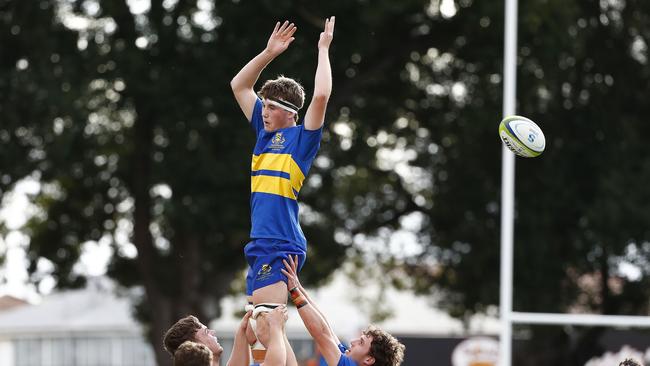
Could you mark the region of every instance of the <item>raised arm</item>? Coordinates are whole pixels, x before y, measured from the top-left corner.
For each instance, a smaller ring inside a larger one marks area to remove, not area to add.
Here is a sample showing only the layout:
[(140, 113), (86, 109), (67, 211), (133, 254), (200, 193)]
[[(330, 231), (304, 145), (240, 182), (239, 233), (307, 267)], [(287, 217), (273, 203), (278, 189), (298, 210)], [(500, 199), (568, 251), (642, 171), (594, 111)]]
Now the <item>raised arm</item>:
[(286, 352), (286, 366), (298, 366), (298, 362), (294, 352), (291, 346), (287, 337), (286, 332), (283, 332), (283, 335)]
[(335, 17), (333, 16), (325, 21), (324, 31), (320, 35), (318, 46), (318, 63), (315, 76), (314, 89), (313, 96), (305, 115), (305, 129), (310, 130), (316, 130), (322, 127), (324, 121), (326, 109), (332, 90), (332, 82), (331, 67), (329, 57), (329, 48), (333, 38), (335, 21)]
[(244, 316), (238, 328), (234, 338), (233, 347), (230, 357), (227, 363), (227, 366), (248, 366), (250, 359), (250, 351), (247, 340), (246, 336), (246, 332), (250, 316), (251, 316), (252, 312), (248, 311)]
[(340, 342), (334, 333), (326, 319), (313, 302), (299, 282), (296, 270), (298, 264), (289, 256), (289, 263), (284, 261), (285, 269), (280, 270), (288, 277), (287, 286), (291, 292), (291, 296), (298, 308), (298, 312), (307, 330), (311, 335), (328, 365), (337, 365), (342, 353), (338, 347)]
[(254, 86), (262, 71), (272, 60), (285, 51), (294, 39), (293, 35), (297, 29), (293, 23), (286, 21), (283, 23), (277, 22), (273, 31), (267, 43), (267, 47), (244, 66), (230, 82), (235, 98), (247, 119), (250, 122), (257, 97), (254, 90)]
[(290, 290), (295, 287), (299, 289), (307, 301), (319, 314), (326, 323), (327, 323), (330, 334), (334, 338), (337, 345), (341, 342), (331, 327), (326, 317), (304, 288), (299, 280), (297, 273), (298, 261), (298, 256), (289, 256), (289, 260), (283, 260), (285, 266), (289, 271), (282, 270), (289, 279), (288, 290)]
[(267, 349), (264, 361), (262, 366), (287, 366), (287, 356), (284, 332), (284, 326), (288, 317), (286, 306), (282, 305), (264, 315), (263, 322), (268, 322), (268, 326), (261, 330), (261, 331), (265, 333), (260, 335), (262, 343), (266, 345)]

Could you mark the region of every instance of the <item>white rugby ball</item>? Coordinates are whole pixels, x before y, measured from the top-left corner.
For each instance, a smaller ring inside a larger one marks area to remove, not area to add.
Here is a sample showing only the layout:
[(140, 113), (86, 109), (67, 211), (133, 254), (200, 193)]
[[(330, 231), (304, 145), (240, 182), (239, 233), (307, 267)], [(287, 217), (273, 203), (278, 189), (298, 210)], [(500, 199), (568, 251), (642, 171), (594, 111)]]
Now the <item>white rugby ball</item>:
[(535, 157), (540, 155), (545, 149), (545, 137), (538, 125), (531, 120), (525, 117), (513, 115), (514, 116), (508, 116), (502, 120), (499, 126), (499, 135), (504, 144), (514, 153), (519, 156), (526, 157)]

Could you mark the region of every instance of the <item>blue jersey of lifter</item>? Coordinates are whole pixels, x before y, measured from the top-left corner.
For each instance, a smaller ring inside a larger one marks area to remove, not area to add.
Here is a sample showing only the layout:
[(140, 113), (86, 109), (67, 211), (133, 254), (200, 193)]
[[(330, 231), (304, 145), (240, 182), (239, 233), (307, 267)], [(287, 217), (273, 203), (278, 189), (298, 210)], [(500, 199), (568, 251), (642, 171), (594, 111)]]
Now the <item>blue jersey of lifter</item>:
[(357, 366), (357, 363), (355, 362), (345, 354), (347, 350), (347, 349), (344, 345), (340, 344), (339, 343), (338, 347), (342, 354), (338, 361), (337, 366)]
[(266, 132), (263, 127), (262, 112), (262, 101), (257, 99), (251, 119), (251, 124), (257, 136), (257, 140), (253, 153), (251, 169), (251, 217), (252, 225), (250, 235), (251, 239), (278, 239), (297, 244), (304, 249), (306, 245), (306, 240), (298, 221), (298, 206), (297, 197), (319, 148), (322, 134), (322, 127), (317, 130), (306, 130), (303, 124), (282, 129), (272, 132)]
[(358, 366), (356, 362), (355, 362), (345, 354), (342, 354), (337, 365), (338, 366)]

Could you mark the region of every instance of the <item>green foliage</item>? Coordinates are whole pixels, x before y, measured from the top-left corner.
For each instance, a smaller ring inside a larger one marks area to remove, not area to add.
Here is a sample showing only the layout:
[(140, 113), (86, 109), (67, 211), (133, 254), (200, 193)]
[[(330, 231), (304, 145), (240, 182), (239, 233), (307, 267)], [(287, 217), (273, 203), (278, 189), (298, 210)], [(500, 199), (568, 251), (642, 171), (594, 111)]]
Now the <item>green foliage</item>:
[[(321, 283), (349, 254), (363, 276), (381, 272), (382, 282), (426, 294), (459, 319), (498, 305), (501, 147), (496, 130), (501, 117), (503, 10), (501, 2), (457, 1), (455, 15), (442, 13), (437, 1), (332, 1), (323, 3), (286, 1), (178, 1), (175, 5), (153, 0), (150, 9), (134, 15), (124, 1), (0, 1), (0, 143), (0, 187), (2, 194), (27, 175), (41, 181), (43, 189), (34, 200), (42, 210), (24, 229), (31, 237), (28, 253), (33, 273), (43, 257), (52, 263), (58, 286), (79, 286), (84, 280), (74, 269), (85, 241), (107, 240), (114, 248), (108, 273), (125, 287), (143, 286), (146, 295), (137, 307), (141, 318), (151, 322), (153, 335), (188, 311), (210, 318), (220, 313), (216, 305), (245, 267), (242, 250), (249, 230), (249, 160), (254, 138), (230, 93), (228, 82), (241, 66), (263, 48), (275, 21), (289, 19), (298, 25), (295, 43), (261, 75), (263, 79), (282, 74), (297, 78), (311, 91), (317, 55), (315, 46), (325, 15), (338, 16), (331, 56), (335, 83), (321, 150), (301, 195), (304, 231), (309, 241), (309, 259), (303, 275), (305, 284)], [(646, 183), (650, 178), (649, 150), (645, 147), (648, 84), (647, 41), (650, 37), (649, 4), (643, 1), (612, 2), (542, 0), (519, 2), (518, 112), (537, 121), (547, 136), (547, 151), (537, 159), (517, 159), (515, 250), (515, 309), (525, 311), (561, 312), (575, 310), (638, 315), (648, 308), (650, 199)], [(408, 253), (393, 249), (392, 232), (410, 224), (417, 238)], [(640, 275), (630, 280), (620, 270), (620, 264), (633, 264)], [(87, 30), (69, 29), (86, 20)], [(554, 333), (545, 328), (538, 337)]]
[[(518, 231), (526, 247), (517, 253), (520, 284), (527, 283), (540, 289), (557, 292), (558, 286), (570, 270), (582, 274), (597, 273), (605, 278), (620, 277), (618, 266), (621, 261), (638, 262), (640, 258), (647, 258), (649, 233), (647, 227), (650, 198), (643, 182), (650, 172), (647, 162), (648, 153), (639, 138), (649, 131), (644, 116), (648, 112), (646, 103), (642, 103), (649, 76), (647, 62), (633, 52), (638, 35), (650, 31), (650, 23), (645, 15), (648, 6), (642, 2), (629, 2), (619, 10), (615, 4), (598, 4), (584, 1), (562, 10), (541, 2), (522, 9), (529, 14), (552, 13), (544, 17), (561, 24), (541, 24), (542, 29), (530, 29), (522, 21), (521, 50), (528, 53), (522, 60), (520, 85), (536, 86), (520, 97), (521, 109), (527, 110), (534, 119), (545, 122), (545, 131), (551, 138), (548, 153), (538, 165), (522, 164), (519, 177), (533, 176), (537, 179), (520, 179)], [(519, 303), (523, 309), (562, 311), (574, 303), (578, 292), (585, 290), (566, 280), (562, 289), (569, 292), (548, 301), (522, 297)], [(648, 304), (642, 301), (634, 311), (624, 304), (623, 295), (602, 286), (599, 306), (589, 307), (592, 312), (619, 313), (625, 308), (635, 314)], [(642, 283), (647, 283), (648, 265), (640, 265)], [(550, 258), (557, 258), (554, 264), (548, 263)]]

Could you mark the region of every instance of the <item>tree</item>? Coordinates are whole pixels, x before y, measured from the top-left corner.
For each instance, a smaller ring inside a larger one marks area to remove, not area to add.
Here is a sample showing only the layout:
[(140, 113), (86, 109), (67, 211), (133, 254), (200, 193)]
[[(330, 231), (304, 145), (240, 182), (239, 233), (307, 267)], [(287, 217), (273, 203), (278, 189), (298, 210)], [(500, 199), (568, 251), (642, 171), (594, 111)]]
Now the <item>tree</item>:
[[(496, 131), (501, 112), (503, 11), (501, 3), (458, 1), (451, 10), (434, 1), (335, 1), (324, 4), (285, 1), (239, 2), (182, 1), (153, 3), (142, 10), (123, 1), (42, 1), (38, 4), (1, 1), (3, 49), (0, 105), (3, 115), (0, 189), (5, 192), (18, 180), (30, 174), (39, 179), (44, 189), (35, 199), (43, 211), (26, 228), (31, 238), (29, 253), (34, 275), (39, 262), (50, 261), (58, 286), (77, 286), (84, 280), (74, 269), (84, 241), (105, 240), (114, 247), (109, 274), (126, 287), (143, 286), (145, 295), (138, 306), (140, 316), (150, 324), (150, 338), (156, 345), (162, 331), (177, 317), (189, 311), (208, 319), (218, 314), (217, 302), (244, 268), (241, 250), (248, 233), (248, 162), (252, 139), (228, 89), (228, 81), (265, 43), (267, 33), (277, 19), (293, 19), (298, 25), (297, 39), (286, 54), (272, 64), (262, 78), (284, 72), (311, 87), (316, 54), (314, 46), (324, 16), (338, 15), (332, 60), (335, 83), (322, 147), (302, 194), (304, 227), (310, 248), (306, 282), (314, 282), (339, 266), (345, 252), (364, 265), (373, 255), (384, 280), (431, 296), (433, 301), (461, 319), (477, 312), (490, 312), (498, 302), (500, 146)], [(648, 194), (644, 183), (650, 172), (644, 144), (647, 84), (648, 5), (643, 2), (549, 1), (522, 2), (520, 12), (518, 111), (540, 123), (548, 138), (547, 151), (537, 159), (517, 159), (515, 309), (527, 311), (563, 311), (578, 309), (606, 313), (641, 314), (648, 305)], [(567, 341), (571, 335), (557, 329), (535, 332), (540, 341), (525, 362), (537, 365), (545, 352), (554, 364), (572, 364), (595, 352), (591, 343), (581, 355)], [(390, 252), (392, 231), (410, 224), (418, 238), (415, 255)], [(630, 279), (619, 271), (622, 262), (635, 264), (640, 276)], [(597, 286), (585, 290), (585, 279), (597, 279)], [(33, 45), (40, 38), (48, 40), (40, 48)]]
[[(392, 78), (396, 72), (365, 81), (371, 85), (359, 95), (347, 94), (348, 141), (355, 164), (333, 152), (335, 183), (341, 187), (338, 216), (351, 218), (342, 224), (347, 237), (365, 255), (364, 241), (384, 240), (387, 245), (375, 252), (383, 277), (429, 295), (453, 315), (464, 318), (479, 312), (490, 312), (498, 304), (500, 148), (495, 130), (501, 113), (503, 8), (487, 2), (457, 2), (457, 13), (448, 19), (434, 7), (393, 26), (392, 34), (411, 34), (410, 38), (394, 43), (389, 33), (376, 35), (396, 53), (407, 57), (401, 59), (374, 57), (365, 48), (359, 51), (357, 75), (368, 75), (365, 60), (377, 68), (394, 60), (401, 79)], [(515, 270), (515, 310), (553, 312), (584, 311), (607, 314), (646, 314), (648, 305), (648, 216), (650, 202), (644, 181), (648, 174), (647, 149), (638, 137), (646, 134), (644, 99), (648, 81), (647, 50), (648, 20), (645, 2), (612, 3), (528, 1), (520, 9), (518, 111), (540, 123), (550, 140), (544, 156), (533, 160), (518, 159)], [(531, 329), (535, 337), (524, 353), (527, 364), (581, 364), (599, 352), (595, 338), (603, 329), (584, 329), (569, 333), (562, 329)], [(390, 233), (407, 218), (419, 220), (420, 255), (389, 257)], [(636, 267), (637, 277), (630, 277), (621, 270), (626, 263)], [(596, 286), (586, 287), (595, 278)]]
[[(170, 363), (159, 343), (163, 333), (178, 318), (190, 312), (207, 321), (219, 315), (218, 300), (231, 290), (231, 282), (245, 270), (243, 251), (249, 228), (249, 181), (247, 169), (253, 142), (251, 134), (233, 100), (227, 82), (253, 53), (260, 50), (265, 38), (237, 21), (244, 14), (257, 14), (251, 4), (220, 3), (217, 11), (207, 2), (180, 1), (171, 5), (153, 1), (149, 9), (138, 9), (124, 1), (112, 2), (81, 1), (73, 2), (43, 1), (37, 4), (28, 2), (3, 2), (3, 46), (3, 89), (2, 110), (6, 118), (2, 125), (3, 147), (3, 193), (10, 189), (15, 182), (30, 175), (41, 182), (42, 190), (33, 200), (43, 210), (23, 228), (30, 238), (28, 253), (33, 282), (42, 280), (44, 263), (52, 268), (48, 273), (61, 288), (81, 286), (86, 278), (74, 268), (87, 241), (109, 242), (113, 251), (107, 273), (126, 288), (141, 286), (143, 295), (136, 303), (138, 317), (148, 325), (148, 335), (161, 365)], [(333, 247), (327, 225), (312, 225), (311, 230), (325, 233), (312, 243), (321, 266), (314, 267), (312, 278), (324, 279), (344, 253), (343, 248)], [(42, 47), (34, 47), (39, 40), (47, 40)], [(224, 23), (223, 14), (231, 19)], [(250, 41), (250, 47), (239, 49)]]
[[(518, 111), (541, 123), (550, 143), (540, 159), (517, 159), (517, 196), (515, 236), (515, 310), (553, 312), (584, 311), (607, 314), (648, 314), (648, 216), (650, 202), (644, 181), (648, 174), (647, 149), (638, 137), (646, 134), (644, 98), (648, 81), (647, 51), (648, 17), (645, 2), (612, 3), (539, 1), (523, 3), (520, 12)], [(458, 12), (441, 26), (439, 16), (423, 20), (419, 27), (438, 30), (442, 38), (430, 37), (432, 49), (423, 54), (415, 54), (406, 66), (405, 76), (424, 92), (403, 100), (402, 111), (392, 126), (383, 125), (383, 148), (405, 147), (412, 154), (408, 165), (417, 168), (399, 176), (407, 190), (399, 192), (377, 185), (360, 189), (369, 197), (380, 197), (380, 214), (370, 215), (366, 225), (387, 216), (386, 226), (396, 228), (399, 218), (413, 213), (420, 218), (420, 255), (397, 260), (379, 255), (396, 281), (430, 295), (453, 314), (462, 318), (478, 312), (489, 311), (498, 301), (498, 245), (500, 150), (495, 133), (500, 114), (502, 20), (503, 8), (483, 2), (458, 2)], [(570, 334), (562, 329), (531, 329), (534, 337), (521, 364), (582, 364), (598, 352), (595, 334), (601, 334), (603, 329), (583, 329)], [(628, 277), (621, 269), (624, 263), (632, 263), (638, 271), (636, 277)], [(372, 202), (368, 200), (358, 207), (361, 214)], [(586, 287), (587, 281), (596, 279), (596, 286)], [(370, 135), (380, 138), (381, 130)]]

